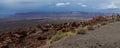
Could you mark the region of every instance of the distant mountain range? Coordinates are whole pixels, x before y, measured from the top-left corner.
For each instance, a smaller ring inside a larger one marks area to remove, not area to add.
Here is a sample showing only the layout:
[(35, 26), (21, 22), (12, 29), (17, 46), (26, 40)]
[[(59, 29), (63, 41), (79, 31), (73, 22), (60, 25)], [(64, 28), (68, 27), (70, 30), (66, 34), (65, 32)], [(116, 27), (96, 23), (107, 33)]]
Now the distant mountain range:
[[(111, 14), (116, 13), (120, 13), (120, 9), (119, 8), (115, 8), (103, 9), (96, 9), (88, 8), (84, 8), (80, 9), (76, 7), (77, 8), (73, 7), (75, 8), (69, 8), (69, 9), (62, 7), (64, 8), (53, 8), (55, 9), (50, 11), (50, 9), (46, 10), (43, 10), (46, 12), (39, 12), (39, 10), (35, 12), (25, 12), (24, 14), (24, 12), (13, 14), (15, 15), (7, 16), (2, 16), (4, 15), (0, 16), (0, 18), (6, 17), (4, 18), (9, 17), (7, 18), (21, 19), (32, 19), (33, 18), (34, 19), (39, 18), (37, 19), (42, 18), (49, 18), (47, 17), (51, 18), (55, 18), (66, 17), (73, 17), (86, 18), (90, 18), (96, 16), (102, 16)], [(64, 9), (64, 10), (63, 11), (63, 9)], [(73, 10), (74, 10), (74, 11), (73, 12)], [(48, 11), (50, 12), (47, 12)]]
[(13, 15), (10, 17), (8, 18), (12, 18), (25, 19), (33, 19), (46, 18), (62, 18), (66, 17), (71, 18), (75, 17), (78, 18), (91, 18), (95, 16), (102, 16), (110, 14), (108, 13), (103, 13), (89, 12), (84, 12), (74, 11), (72, 12), (33, 12), (21, 13), (17, 13), (14, 15)]
[(105, 9), (99, 10), (99, 12), (108, 13), (120, 13), (120, 8), (108, 8), (110, 9)]

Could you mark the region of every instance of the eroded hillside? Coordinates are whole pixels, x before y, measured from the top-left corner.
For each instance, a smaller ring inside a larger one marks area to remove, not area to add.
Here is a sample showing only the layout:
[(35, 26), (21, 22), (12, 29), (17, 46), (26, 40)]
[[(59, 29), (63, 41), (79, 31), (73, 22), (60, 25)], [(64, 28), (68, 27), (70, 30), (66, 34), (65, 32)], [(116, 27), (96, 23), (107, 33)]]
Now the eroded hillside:
[(81, 35), (88, 33), (85, 31), (89, 31), (94, 30), (104, 25), (118, 21), (120, 21), (120, 15), (118, 14), (114, 16), (107, 16), (105, 17), (101, 16), (97, 16), (90, 20), (88, 20), (81, 22), (69, 22), (61, 24), (50, 24), (38, 25), (40, 24), (36, 25), (36, 26), (35, 28), (19, 29), (16, 30), (12, 32), (4, 32), (0, 34), (0, 47), (3, 48), (34, 48), (41, 47), (45, 45), (54, 43), (54, 42), (59, 40), (67, 36), (75, 35), (79, 35), (83, 34)]

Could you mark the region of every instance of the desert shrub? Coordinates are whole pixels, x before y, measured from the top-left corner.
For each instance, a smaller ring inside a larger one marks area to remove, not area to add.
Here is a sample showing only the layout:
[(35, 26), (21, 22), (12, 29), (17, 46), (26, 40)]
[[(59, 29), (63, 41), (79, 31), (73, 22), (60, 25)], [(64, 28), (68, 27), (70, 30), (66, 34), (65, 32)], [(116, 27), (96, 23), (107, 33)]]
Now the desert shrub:
[(19, 40), (19, 43), (24, 43), (24, 38), (19, 38), (18, 42)]
[(106, 25), (107, 23), (106, 22), (102, 22), (101, 25)]
[(120, 21), (120, 18), (117, 18), (116, 21)]
[(89, 30), (94, 30), (94, 28), (95, 30), (94, 25), (88, 25), (87, 28)]
[(62, 32), (57, 32), (56, 34), (51, 37), (50, 42), (52, 42), (58, 40), (63, 37), (64, 33)]
[(61, 39), (62, 38), (67, 36), (71, 36), (76, 34), (74, 33), (70, 31), (71, 32), (62, 33), (64, 32), (58, 32), (54, 35), (52, 36), (50, 40), (47, 41), (47, 44), (49, 44)]
[(38, 24), (37, 23), (36, 28), (40, 28), (39, 29), (42, 27), (40, 26), (42, 25)]
[(66, 32), (64, 35), (64, 36), (68, 36), (75, 35), (75, 33), (71, 31), (70, 32)]
[(108, 22), (112, 23), (116, 21), (115, 20), (111, 20)]
[(84, 29), (78, 29), (77, 34), (86, 34), (86, 30)]
[(101, 24), (98, 24), (93, 26), (94, 28), (94, 29), (102, 27), (101, 26)]

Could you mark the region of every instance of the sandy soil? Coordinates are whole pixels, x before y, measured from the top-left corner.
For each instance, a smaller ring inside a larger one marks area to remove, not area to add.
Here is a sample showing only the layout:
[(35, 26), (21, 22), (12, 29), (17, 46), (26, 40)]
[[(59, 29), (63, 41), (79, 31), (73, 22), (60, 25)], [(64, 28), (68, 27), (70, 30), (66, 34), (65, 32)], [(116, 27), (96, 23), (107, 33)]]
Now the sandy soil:
[(100, 28), (93, 31), (88, 31), (87, 34), (83, 35), (81, 35), (71, 36), (64, 39), (61, 39), (61, 40), (54, 43), (50, 45), (47, 45), (41, 48), (120, 48), (120, 22), (115, 22), (117, 23), (113, 23), (103, 26)]

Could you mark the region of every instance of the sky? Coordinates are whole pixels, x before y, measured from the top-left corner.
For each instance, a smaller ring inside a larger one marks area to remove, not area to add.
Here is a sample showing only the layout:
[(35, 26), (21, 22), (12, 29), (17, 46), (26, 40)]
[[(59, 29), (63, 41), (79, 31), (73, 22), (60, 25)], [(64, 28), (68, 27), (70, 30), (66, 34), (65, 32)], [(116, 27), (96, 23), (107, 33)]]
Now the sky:
[(59, 11), (64, 10), (68, 11), (69, 10), (75, 11), (74, 10), (76, 9), (81, 10), (79, 9), (83, 10), (87, 10), (85, 8), (89, 9), (87, 8), (97, 9), (101, 9), (116, 8), (120, 8), (120, 0), (0, 0), (0, 14), (8, 14), (20, 12), (33, 12), (38, 11), (42, 12), (47, 11), (54, 11), (55, 9)]

